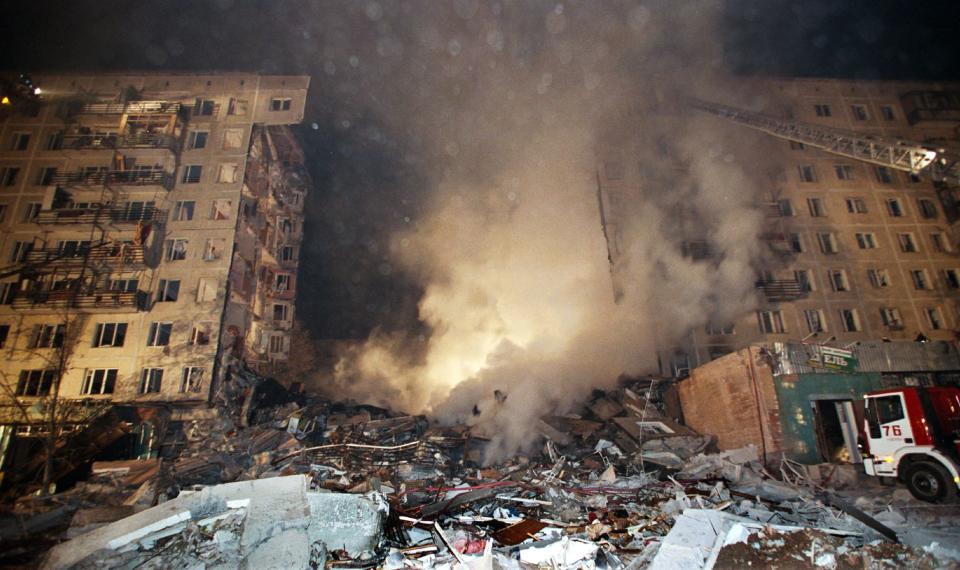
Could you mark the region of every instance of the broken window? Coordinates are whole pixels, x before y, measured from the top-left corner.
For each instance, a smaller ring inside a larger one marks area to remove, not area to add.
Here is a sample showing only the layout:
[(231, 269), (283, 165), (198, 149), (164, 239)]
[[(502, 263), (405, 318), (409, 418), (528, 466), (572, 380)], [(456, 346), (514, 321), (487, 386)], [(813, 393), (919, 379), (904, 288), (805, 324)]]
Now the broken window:
[(762, 333), (771, 334), (778, 334), (786, 332), (786, 328), (784, 323), (782, 311), (778, 310), (766, 310), (757, 312), (760, 329)]
[(180, 392), (184, 393), (195, 392), (201, 392), (203, 384), (204, 368), (189, 366), (183, 368), (182, 372), (181, 381)]
[(98, 323), (96, 326), (92, 346), (95, 347), (122, 347), (124, 343), (127, 327), (127, 323)]
[(218, 199), (213, 201), (211, 211), (211, 219), (216, 220), (229, 220), (232, 216), (232, 200), (228, 199)]
[(16, 392), (16, 396), (35, 397), (40, 397), (49, 395), (55, 377), (56, 371), (52, 369), (47, 369), (41, 370), (21, 370), (18, 381)]
[(273, 98), (270, 103), (270, 111), (287, 111), (291, 109), (292, 99), (288, 98)]
[(152, 322), (150, 325), (147, 340), (147, 346), (155, 347), (158, 346), (167, 346), (169, 345), (172, 328), (172, 323), (166, 322)]
[(188, 240), (181, 238), (166, 240), (165, 245), (166, 257), (167, 261), (185, 260), (187, 256)]
[(888, 287), (890, 283), (888, 271), (884, 269), (869, 269), (867, 272), (869, 281), (874, 288), (883, 288)]
[(208, 345), (210, 342), (213, 323), (209, 322), (200, 322), (195, 324), (191, 333), (190, 344), (195, 345)]
[(884, 307), (880, 309), (881, 318), (884, 327), (894, 330), (899, 330), (903, 328), (903, 322), (899, 310), (895, 307)]
[(156, 302), (175, 302), (178, 298), (180, 286), (180, 280), (160, 279), (156, 298)]
[(239, 166), (235, 163), (229, 163), (225, 164), (220, 164), (217, 179), (217, 183), (234, 183), (238, 180)]
[(218, 287), (216, 279), (206, 278), (201, 278), (199, 281), (197, 296), (197, 302), (199, 303), (212, 301), (216, 301)]
[(224, 252), (226, 241), (224, 238), (208, 238), (206, 241), (203, 256), (203, 260), (208, 261), (218, 260), (222, 257)]
[(228, 115), (237, 116), (245, 116), (248, 111), (248, 100), (235, 98), (230, 98), (228, 105)]
[(86, 372), (80, 394), (87, 395), (112, 394), (114, 391), (118, 372), (117, 369), (91, 369)]
[(193, 219), (195, 207), (195, 201), (177, 201), (175, 205), (173, 216), (173, 221), (189, 221)]
[(239, 150), (243, 145), (243, 129), (226, 129), (224, 131), (222, 148), (225, 150)]
[(143, 368), (141, 373), (139, 389), (139, 394), (158, 393), (161, 391), (162, 380), (164, 371), (163, 368)]
[(841, 323), (845, 332), (857, 332), (861, 330), (860, 322), (858, 312), (856, 309), (840, 309), (839, 313), (841, 319)]

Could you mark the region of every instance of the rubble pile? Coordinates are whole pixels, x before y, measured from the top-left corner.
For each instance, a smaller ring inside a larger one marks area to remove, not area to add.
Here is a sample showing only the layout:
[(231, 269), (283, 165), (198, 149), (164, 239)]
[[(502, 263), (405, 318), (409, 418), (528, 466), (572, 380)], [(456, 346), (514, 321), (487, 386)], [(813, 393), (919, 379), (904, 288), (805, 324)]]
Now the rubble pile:
[[(423, 568), (705, 568), (750, 565), (793, 567), (949, 567), (960, 563), (959, 537), (950, 538), (949, 519), (910, 510), (901, 493), (894, 502), (878, 493), (865, 500), (853, 484), (844, 492), (823, 483), (847, 480), (833, 469), (764, 460), (753, 446), (718, 453), (711, 437), (698, 434), (676, 421), (668, 398), (650, 381), (595, 395), (581, 416), (545, 416), (536, 427), (543, 436), (541, 450), (487, 465), (484, 426), (438, 426), (422, 416), (409, 416), (376, 407), (311, 399), (278, 392), (275, 385), (248, 382), (226, 406), (197, 415), (172, 432), (169, 448), (178, 452), (167, 460), (95, 463), (93, 478), (64, 493), (43, 500), (74, 504), (67, 542), (53, 548), (44, 562), (46, 568), (90, 567)], [(927, 516), (925, 532), (910, 531), (918, 516)], [(97, 505), (100, 496), (117, 496)]]

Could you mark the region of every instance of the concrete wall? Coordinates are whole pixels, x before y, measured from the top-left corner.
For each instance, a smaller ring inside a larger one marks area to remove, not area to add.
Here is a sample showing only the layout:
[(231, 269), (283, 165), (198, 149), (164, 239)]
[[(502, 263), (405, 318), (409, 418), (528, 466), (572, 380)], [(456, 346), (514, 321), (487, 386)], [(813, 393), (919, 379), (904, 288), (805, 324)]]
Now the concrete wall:
[[(732, 449), (753, 444), (770, 455), (782, 450), (782, 439), (778, 399), (770, 368), (763, 364), (757, 347), (751, 347), (727, 355), (695, 369), (688, 378), (678, 384), (680, 399), (686, 424), (701, 433), (715, 435), (720, 449)], [(752, 374), (756, 374), (756, 384), (752, 380)]]

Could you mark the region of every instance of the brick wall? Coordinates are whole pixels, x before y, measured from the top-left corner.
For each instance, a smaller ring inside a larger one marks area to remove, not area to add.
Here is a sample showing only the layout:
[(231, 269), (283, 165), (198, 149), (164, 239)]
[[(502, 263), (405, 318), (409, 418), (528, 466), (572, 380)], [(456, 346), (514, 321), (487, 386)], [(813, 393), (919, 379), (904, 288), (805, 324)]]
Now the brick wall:
[[(727, 355), (697, 368), (692, 371), (690, 377), (679, 384), (679, 395), (686, 424), (701, 433), (716, 435), (720, 449), (733, 449), (754, 443), (761, 452), (765, 443), (767, 456), (779, 453), (782, 449), (782, 435), (779, 417), (779, 407), (770, 368), (758, 359), (759, 348), (751, 347)], [(751, 358), (760, 393), (757, 399), (751, 376)]]

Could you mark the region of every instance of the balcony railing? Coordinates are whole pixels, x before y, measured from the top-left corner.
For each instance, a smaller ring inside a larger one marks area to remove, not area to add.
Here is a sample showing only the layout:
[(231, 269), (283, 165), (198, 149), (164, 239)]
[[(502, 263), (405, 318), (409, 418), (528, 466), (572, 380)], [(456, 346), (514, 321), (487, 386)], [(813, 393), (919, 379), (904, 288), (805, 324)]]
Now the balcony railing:
[(165, 220), (167, 212), (152, 206), (138, 208), (108, 207), (85, 209), (65, 209), (41, 210), (33, 221), (38, 224), (81, 224), (108, 223), (117, 225), (122, 224), (136, 224), (142, 222), (151, 222)]
[(149, 305), (147, 292), (141, 291), (130, 292), (107, 290), (96, 290), (85, 292), (78, 292), (70, 289), (54, 290), (38, 290), (18, 291), (14, 297), (12, 305), (14, 309), (20, 310), (39, 309), (62, 309), (69, 308), (81, 310), (97, 310), (130, 311), (145, 310)]
[(174, 115), (179, 114), (181, 108), (181, 104), (177, 102), (157, 101), (134, 101), (125, 103), (91, 103), (85, 104), (79, 109), (78, 113), (83, 114), (120, 114), (143, 115)]
[(796, 280), (759, 280), (755, 283), (756, 289), (761, 289), (768, 300), (773, 301), (792, 301), (807, 296), (808, 292), (807, 288), (800, 282)]
[(173, 176), (164, 169), (157, 168), (155, 169), (131, 170), (98, 170), (58, 173), (51, 178), (51, 184), (60, 186), (91, 185), (113, 184), (118, 185), (158, 185), (168, 189), (172, 186)]
[(63, 268), (78, 267), (87, 264), (109, 264), (119, 266), (138, 266), (143, 265), (145, 260), (144, 247), (126, 244), (120, 245), (107, 244), (93, 247), (81, 247), (73, 251), (65, 251), (59, 248), (50, 248), (34, 249), (27, 253), (24, 262), (29, 266), (35, 266), (55, 268)]
[(55, 149), (89, 150), (143, 149), (164, 149), (177, 151), (177, 139), (172, 135), (161, 133), (136, 133), (134, 134), (109, 134), (103, 135), (81, 134), (66, 134), (59, 137)]

